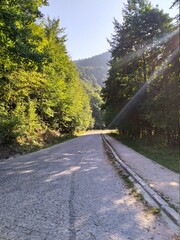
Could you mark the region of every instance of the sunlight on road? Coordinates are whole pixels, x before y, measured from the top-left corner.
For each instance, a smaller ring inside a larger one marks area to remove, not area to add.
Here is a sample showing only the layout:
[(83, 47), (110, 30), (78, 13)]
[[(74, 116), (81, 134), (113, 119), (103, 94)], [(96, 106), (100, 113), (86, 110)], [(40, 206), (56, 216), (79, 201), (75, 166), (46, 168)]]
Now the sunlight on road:
[(104, 134), (115, 133), (118, 131), (115, 129), (110, 130), (106, 129), (107, 130), (90, 130), (80, 135), (87, 135), (100, 134)]
[(63, 176), (67, 175), (71, 175), (73, 172), (78, 171), (79, 171), (81, 167), (77, 166), (78, 167), (71, 167), (70, 169), (57, 173), (50, 176), (45, 182), (49, 182), (52, 181), (57, 178)]
[(176, 182), (170, 182), (170, 185), (173, 186), (178, 186), (179, 188), (179, 184)]

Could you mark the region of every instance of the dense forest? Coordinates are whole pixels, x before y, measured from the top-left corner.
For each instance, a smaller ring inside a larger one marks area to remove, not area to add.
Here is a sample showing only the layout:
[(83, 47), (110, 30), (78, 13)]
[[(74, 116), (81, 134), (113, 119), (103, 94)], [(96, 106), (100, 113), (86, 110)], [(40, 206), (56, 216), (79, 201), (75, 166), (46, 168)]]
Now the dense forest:
[(64, 29), (59, 27), (60, 23), (60, 19), (44, 19), (42, 14), (38, 9), (43, 5), (47, 5), (49, 2), (42, 0), (29, 0), (25, 1), (17, 0), (2, 0), (0, 6), (0, 46), (1, 44), (0, 53), (0, 144), (8, 144), (16, 142), (20, 144), (33, 144), (41, 139), (42, 135), (46, 136), (53, 131), (57, 131), (60, 133), (85, 130), (93, 125), (92, 111), (90, 105), (90, 100), (79, 77), (76, 67), (68, 55), (65, 44), (66, 40)]
[[(63, 28), (61, 28), (59, 19), (45, 19), (39, 9), (44, 5), (48, 5), (48, 0), (31, 0), (24, 1), (2, 0), (0, 7), (0, 113), (0, 145), (17, 143), (21, 145), (37, 144), (49, 137), (51, 133), (58, 132), (59, 134), (104, 127), (104, 122), (108, 128), (118, 128), (120, 133), (135, 139), (146, 139), (149, 143), (157, 142), (173, 146), (178, 145), (179, 127), (179, 70), (178, 51), (179, 41), (177, 15), (176, 20), (171, 18), (157, 7), (153, 7), (147, 0), (129, 0), (123, 11), (123, 20), (121, 24), (114, 19), (114, 33), (109, 41), (111, 51), (94, 57), (73, 62), (68, 55), (66, 47), (66, 36)], [(174, 1), (172, 7), (177, 5), (178, 1)]]
[(83, 59), (75, 61), (75, 63), (77, 67), (80, 74), (80, 78), (83, 79), (85, 79), (92, 83), (94, 85), (99, 84), (97, 85), (104, 86), (104, 82), (106, 81), (108, 70), (108, 64), (111, 55), (110, 52), (106, 52), (92, 57), (91, 58)]
[(106, 52), (92, 57), (91, 58), (83, 59), (75, 61), (79, 74), (81, 80), (90, 100), (90, 105), (92, 110), (92, 114), (94, 122), (94, 127), (95, 129), (104, 128), (104, 120), (103, 113), (101, 109), (101, 107), (103, 103), (102, 97), (100, 95), (101, 90), (104, 85), (105, 80), (106, 81), (108, 69), (108, 63), (110, 59), (110, 52)]
[(111, 48), (112, 57), (109, 64), (110, 68), (108, 74), (108, 78), (102, 91), (102, 95), (105, 102), (103, 108), (105, 112), (105, 120), (106, 124), (109, 128), (113, 128), (117, 127), (122, 135), (128, 136), (134, 139), (144, 139), (150, 143), (157, 143), (172, 146), (177, 146), (179, 137), (179, 64), (178, 57), (179, 35), (177, 19), (171, 18), (156, 6), (155, 8), (148, 2), (144, 0), (129, 0), (125, 6), (123, 12), (123, 21), (121, 24), (116, 20), (114, 20), (114, 33), (109, 41)]

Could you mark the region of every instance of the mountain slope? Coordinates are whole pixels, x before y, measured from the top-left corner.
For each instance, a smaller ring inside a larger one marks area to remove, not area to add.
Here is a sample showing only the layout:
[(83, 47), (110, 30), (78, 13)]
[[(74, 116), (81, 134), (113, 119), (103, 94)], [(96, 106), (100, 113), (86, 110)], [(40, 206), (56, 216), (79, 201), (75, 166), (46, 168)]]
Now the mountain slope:
[(93, 84), (94, 85), (99, 84), (101, 87), (104, 86), (104, 81), (105, 81), (107, 76), (108, 66), (107, 64), (110, 59), (110, 52), (106, 52), (99, 55), (94, 56), (90, 58), (78, 60), (73, 62), (76, 64), (76, 65), (80, 75), (80, 78), (83, 80), (87, 80)]

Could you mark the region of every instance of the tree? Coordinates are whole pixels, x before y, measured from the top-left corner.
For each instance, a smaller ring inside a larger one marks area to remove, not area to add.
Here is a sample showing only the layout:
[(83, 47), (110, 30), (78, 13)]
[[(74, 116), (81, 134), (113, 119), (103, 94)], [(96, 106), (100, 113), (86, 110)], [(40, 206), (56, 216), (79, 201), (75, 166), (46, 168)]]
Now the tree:
[[(172, 23), (172, 19), (157, 8), (153, 8), (151, 4), (143, 0), (130, 0), (123, 11), (124, 16), (124, 20), (123, 24), (119, 24), (116, 20), (114, 21), (115, 29), (115, 33), (110, 41), (112, 56), (110, 64), (109, 76), (105, 87), (102, 92), (103, 97), (105, 102), (104, 106), (106, 119), (108, 120), (107, 124), (111, 123), (114, 118), (134, 96), (137, 93), (136, 101), (132, 102), (126, 111), (123, 110), (123, 116), (116, 118), (116, 121), (113, 121), (117, 127), (130, 136), (135, 137), (143, 137), (152, 136), (155, 132), (155, 128), (157, 129), (164, 128), (161, 121), (155, 123), (151, 117), (154, 115), (152, 109), (148, 112), (148, 108), (154, 100), (159, 95), (161, 100), (161, 104), (159, 99), (158, 104), (162, 105), (163, 103), (163, 95), (164, 89), (160, 88), (163, 80), (167, 83), (173, 79), (171, 74), (167, 79), (163, 73), (159, 76), (154, 76), (152, 82), (152, 77), (154, 73), (174, 50), (171, 43), (172, 39), (164, 36), (171, 32), (172, 32), (175, 39), (178, 35), (174, 33), (174, 27)], [(149, 79), (151, 79), (152, 84), (149, 84)], [(157, 105), (157, 109), (161, 106)], [(156, 116), (158, 116), (158, 112), (156, 112)], [(157, 88), (160, 92), (157, 93)], [(173, 46), (176, 48), (177, 44)], [(141, 91), (138, 90), (142, 87)]]
[(34, 62), (36, 64), (41, 64), (43, 57), (43, 55), (37, 51), (37, 44), (34, 43), (34, 40), (41, 41), (40, 37), (37, 35), (33, 35), (31, 25), (35, 22), (37, 18), (41, 18), (42, 15), (38, 8), (43, 5), (47, 5), (47, 0), (39, 0), (35, 1), (35, 0), (30, 1), (30, 0), (25, 1), (17, 0), (18, 1), (10, 0), (2, 0), (0, 7), (0, 43), (1, 47), (0, 52), (0, 72), (2, 76), (8, 71), (12, 70), (20, 65), (24, 64), (28, 67), (32, 67)]
[[(7, 14), (7, 6), (11, 7), (9, 12), (17, 18), (13, 26), (9, 26), (6, 32), (4, 27), (1, 36), (5, 36), (8, 41), (7, 45), (4, 44), (0, 51), (5, 54), (6, 60), (4, 57), (0, 57), (1, 66), (0, 71), (0, 107), (1, 111), (0, 116), (0, 143), (6, 143), (19, 141), (25, 144), (38, 142), (42, 133), (50, 129), (57, 130), (61, 132), (72, 132), (76, 130), (87, 129), (92, 121), (92, 114), (90, 106), (90, 101), (81, 83), (75, 66), (67, 54), (65, 43), (65, 37), (63, 34), (63, 29), (59, 28), (59, 20), (51, 20), (48, 18), (46, 22), (35, 23), (36, 17), (41, 17), (38, 7), (43, 1), (27, 1), (23, 4), (21, 0), (16, 2), (10, 1), (4, 1), (3, 15), (4, 21), (0, 26), (4, 26), (6, 18), (10, 15)], [(18, 29), (13, 30), (16, 24)], [(12, 56), (11, 53), (12, 49), (14, 49)], [(24, 35), (27, 30), (27, 36)], [(13, 36), (16, 32), (17, 36)], [(4, 38), (1, 38), (2, 43)]]
[[(60, 37), (60, 33), (62, 35), (64, 29), (59, 29), (59, 20), (53, 20), (47, 19), (47, 23), (45, 23), (45, 28), (46, 36), (48, 43), (47, 51), (51, 59), (51, 63), (46, 67), (43, 68), (47, 76), (48, 80), (51, 84), (50, 94), (53, 101), (52, 109), (55, 115), (46, 118), (48, 123), (52, 127), (58, 128), (61, 131), (73, 131), (77, 129), (86, 129), (90, 125), (91, 119), (91, 112), (89, 104), (89, 100), (86, 96), (83, 88), (80, 82), (78, 74), (75, 66), (67, 54), (65, 46), (65, 37), (64, 35)], [(85, 105), (87, 110), (84, 111)], [(79, 115), (81, 112), (81, 116)]]
[[(174, 0), (170, 8), (171, 9), (177, 6), (178, 10), (179, 9), (179, 5), (180, 1), (178, 0)], [(176, 20), (180, 19), (180, 14), (176, 14), (178, 15), (174, 18), (178, 19)]]

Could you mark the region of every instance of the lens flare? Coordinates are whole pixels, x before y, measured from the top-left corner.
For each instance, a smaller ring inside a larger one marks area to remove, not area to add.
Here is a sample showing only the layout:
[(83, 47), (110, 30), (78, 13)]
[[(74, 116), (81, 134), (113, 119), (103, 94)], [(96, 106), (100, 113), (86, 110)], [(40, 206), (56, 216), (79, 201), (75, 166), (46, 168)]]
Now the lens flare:
[(142, 56), (143, 53), (147, 52), (160, 45), (165, 43), (175, 36), (175, 35), (179, 34), (179, 28), (178, 28), (173, 31), (167, 34), (165, 34), (160, 38), (153, 41), (153, 43), (150, 43), (148, 44), (144, 47), (138, 47), (136, 50), (136, 51), (129, 55), (122, 57), (119, 62), (116, 63), (116, 67), (119, 67), (124, 65), (130, 61), (138, 57)]
[(179, 47), (177, 47), (175, 51), (163, 62), (159, 68), (155, 71), (154, 72), (150, 77), (146, 83), (139, 89), (130, 101), (126, 104), (115, 118), (109, 125), (108, 128), (116, 127), (118, 123), (120, 123), (125, 117), (128, 112), (136, 106), (139, 101), (146, 91), (147, 88), (157, 77), (158, 76), (163, 73), (169, 63), (170, 63), (178, 56), (179, 52)]

